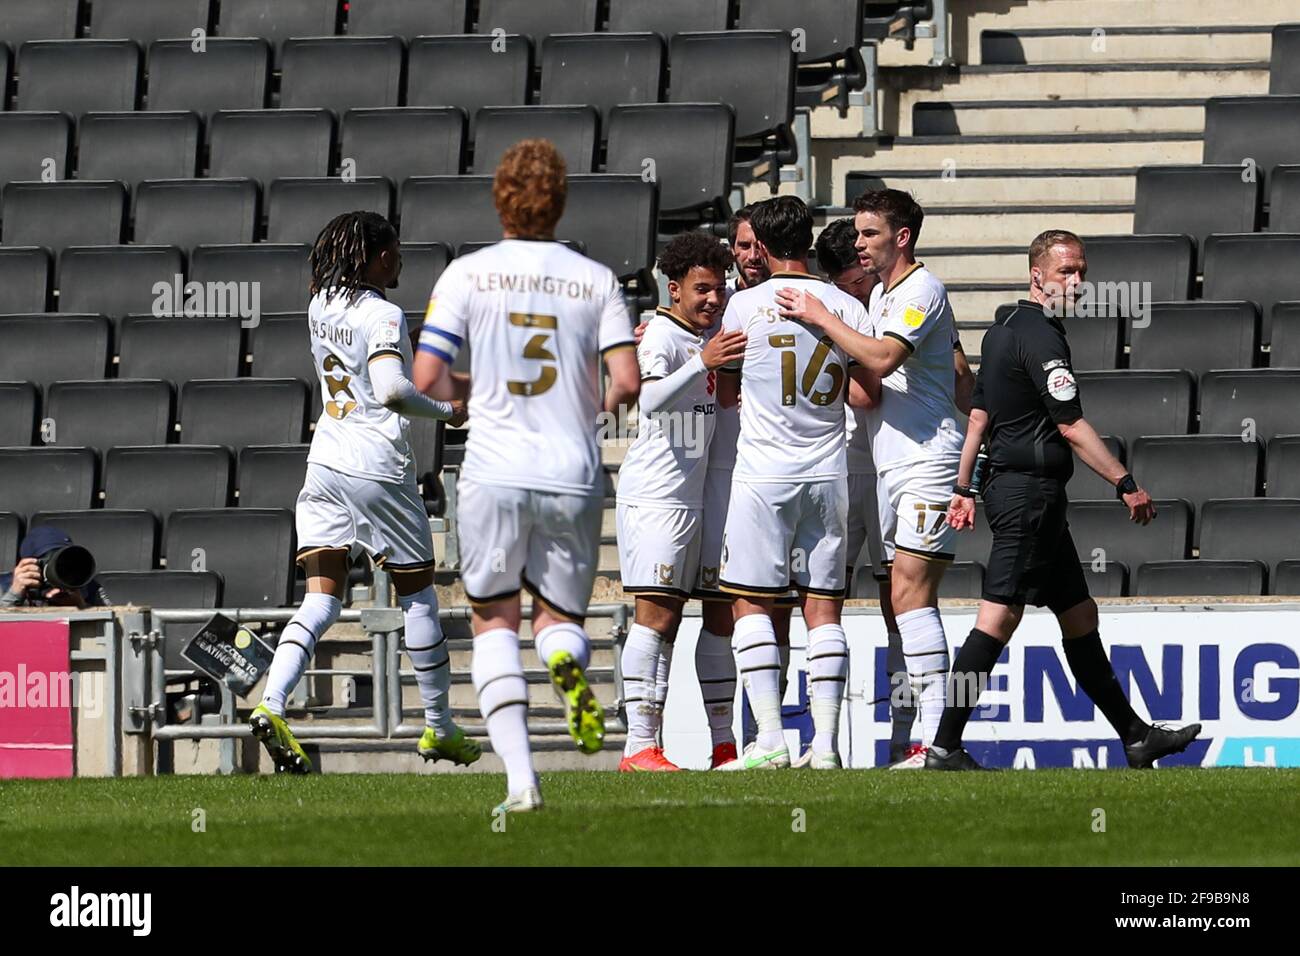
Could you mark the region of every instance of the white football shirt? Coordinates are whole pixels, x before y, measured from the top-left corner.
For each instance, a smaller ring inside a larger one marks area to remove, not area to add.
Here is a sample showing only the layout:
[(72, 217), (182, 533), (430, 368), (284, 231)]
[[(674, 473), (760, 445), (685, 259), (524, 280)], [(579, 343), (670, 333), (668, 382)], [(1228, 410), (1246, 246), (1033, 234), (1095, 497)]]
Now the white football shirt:
[(412, 354), (404, 313), (377, 290), (364, 288), (355, 304), (349, 304), (346, 290), (328, 299), (325, 291), (317, 294), (309, 304), (308, 323), (313, 357), (324, 404), (311, 444), (308, 461), (356, 477), (403, 483), (415, 475), (408, 421), (376, 400), (369, 373), (369, 363), (382, 356), (393, 356), (401, 360), (405, 374), (411, 376)]
[(435, 285), (418, 346), (451, 364), (465, 341), (471, 344), (470, 428), (462, 474), (480, 484), (579, 495), (603, 494), (597, 430), (604, 402), (599, 357), (616, 349), (633, 347), (631, 320), (617, 279), (611, 270), (555, 241), (507, 240), (452, 261)]

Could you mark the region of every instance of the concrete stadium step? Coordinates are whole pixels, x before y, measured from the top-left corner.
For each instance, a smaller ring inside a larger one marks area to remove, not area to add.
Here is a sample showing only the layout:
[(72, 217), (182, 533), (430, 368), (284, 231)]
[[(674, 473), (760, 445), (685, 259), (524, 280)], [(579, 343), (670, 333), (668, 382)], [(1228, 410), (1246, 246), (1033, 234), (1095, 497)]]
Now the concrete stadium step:
[[(1025, 283), (946, 283), (955, 319), (960, 323), (979, 323), (992, 324), (998, 306), (1015, 301), (1025, 294)], [(963, 337), (963, 349), (968, 346)], [(977, 349), (969, 354), (979, 354)]]
[(1104, 8), (1098, 8), (1097, 22), (1084, 26), (1048, 27), (984, 28), (979, 37), (978, 64), (1043, 63), (1090, 63), (1116, 59), (1134, 62), (1196, 62), (1267, 61), (1271, 53), (1271, 25), (1221, 25), (1131, 26), (1111, 25), (1109, 18), (1102, 22)]
[[(972, 365), (978, 368), (983, 337), (991, 321), (984, 324), (958, 322), (959, 334), (963, 349)], [(1012, 295), (1006, 301), (1010, 302), (1017, 299), (1018, 295)]]
[(1003, 203), (1017, 205), (1058, 205), (1065, 201), (1076, 203), (1132, 204), (1135, 194), (1135, 168), (1120, 167), (1111, 169), (1037, 169), (1017, 168), (995, 169), (954, 169), (952, 176), (945, 176), (943, 170), (885, 170), (871, 173), (871, 178), (882, 182), (885, 186), (909, 191), (923, 207)]
[(978, 283), (996, 283), (1009, 286), (1018, 283), (1027, 284), (1027, 241), (1024, 246), (997, 247), (984, 249), (977, 247), (923, 247), (918, 250), (918, 259), (947, 285)]
[(1180, 132), (1200, 136), (1204, 129), (1204, 101), (1199, 99), (1169, 100), (1155, 98), (1122, 100), (1020, 100), (967, 103), (926, 102), (916, 104), (910, 115), (900, 117), (900, 135), (927, 135), (1070, 134), (1120, 132)]
[(1027, 246), (1034, 236), (1050, 228), (1066, 228), (1081, 235), (1107, 235), (1131, 233), (1133, 214), (1130, 205), (1071, 204), (1067, 205), (1015, 206), (1010, 205), (958, 206), (940, 206), (927, 209), (922, 232), (925, 241), (936, 246), (994, 247)]
[(969, 51), (977, 53), (979, 36), (983, 30), (1058, 27), (1089, 27), (1126, 24), (1175, 27), (1270, 24), (1293, 21), (1297, 15), (1294, 0), (1251, 0), (1247, 3), (1227, 3), (1222, 0), (1050, 0), (1031, 0), (991, 5), (985, 0), (950, 0), (954, 48), (960, 50), (967, 40), (974, 41)]

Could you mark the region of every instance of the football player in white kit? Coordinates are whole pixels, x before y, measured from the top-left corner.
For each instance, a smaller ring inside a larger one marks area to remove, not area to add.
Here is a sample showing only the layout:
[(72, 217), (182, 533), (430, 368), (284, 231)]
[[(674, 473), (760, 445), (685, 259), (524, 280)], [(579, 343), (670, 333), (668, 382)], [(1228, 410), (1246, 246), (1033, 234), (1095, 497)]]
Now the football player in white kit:
[(620, 771), (673, 771), (679, 769), (667, 759), (658, 743), (672, 652), (685, 601), (691, 596), (697, 579), (703, 524), (704, 487), (715, 420), (717, 369), (743, 357), (745, 342), (743, 333), (714, 333), (726, 300), (726, 276), (733, 259), (726, 246), (700, 232), (685, 232), (668, 243), (658, 259), (659, 271), (667, 277), (671, 307), (659, 309), (646, 328), (637, 349), (642, 382), (637, 436), (620, 468), (617, 496), (617, 532), (623, 590), (635, 596), (635, 618), (620, 658), (629, 731)]
[(450, 421), (460, 412), (450, 401), (434, 401), (417, 392), (410, 378), (412, 351), (402, 310), (386, 300), (384, 289), (395, 287), (402, 267), (397, 232), (385, 218), (372, 212), (352, 212), (335, 217), (320, 234), (311, 253), (312, 281), (308, 321), (313, 355), (324, 402), (311, 445), (305, 482), (296, 503), (297, 561), (304, 566), (308, 588), (302, 605), (282, 633), (267, 678), (263, 699), (250, 716), (251, 731), (265, 746), (279, 772), (309, 773), (312, 765), (283, 719), (286, 697), (299, 681), (321, 636), (339, 618), (352, 547), (359, 546), (390, 574), (404, 613), (406, 649), (414, 666), (426, 716), (426, 728), (418, 746), (422, 757), (471, 764), (479, 758), (482, 749), (452, 722), (449, 705), (450, 665), (433, 586), (434, 556), (429, 520), (417, 488), (407, 417), (418, 416)]
[(859, 382), (864, 402), (878, 394), (879, 385), (818, 331), (779, 316), (776, 291), (791, 284), (817, 295), (854, 327), (867, 327), (867, 312), (854, 298), (808, 274), (806, 260), (812, 244), (812, 214), (801, 200), (782, 195), (755, 207), (750, 223), (766, 253), (773, 277), (757, 287), (738, 292), (730, 298), (721, 328), (746, 332), (747, 350), (738, 374), (723, 375), (720, 386), (721, 403), (732, 406), (742, 390), (741, 426), (722, 553), (720, 589), (735, 598), (733, 646), (757, 724), (757, 738), (721, 770), (771, 769), (791, 765), (782, 727), (778, 675), (780, 664), (771, 616), (775, 599), (795, 588), (800, 594), (808, 638), (815, 736), (808, 765), (818, 770), (840, 767), (836, 740), (848, 662), (840, 611), (846, 588), (847, 479), (844, 401), (850, 374)]
[[(602, 408), (609, 413), (634, 403), (641, 388), (630, 319), (619, 282), (611, 270), (554, 240), (555, 228), (564, 211), (567, 188), (564, 160), (548, 140), (523, 140), (507, 150), (496, 171), (493, 193), (505, 238), (499, 243), (451, 262), (433, 291), (415, 362), (415, 385), (438, 399), (453, 394), (449, 371), (463, 344), (471, 346), (471, 424), (461, 479), (458, 527), (464, 589), (473, 607), (474, 648), (471, 674), (494, 751), (505, 763), (508, 794), (496, 813), (530, 811), (542, 806), (526, 725), (528, 694), (519, 648), (521, 588), (533, 595), (532, 629), (537, 652), (564, 704), (570, 732), (582, 753), (597, 753), (604, 737), (604, 715), (585, 678), (591, 643), (582, 627), (596, 574), (603, 503), (603, 477), (596, 431)], [(612, 384), (602, 397), (599, 362), (603, 354)]]
[(964, 426), (959, 423), (953, 352), (956, 339), (952, 310), (943, 284), (914, 257), (924, 212), (908, 193), (886, 189), (868, 192), (854, 202), (859, 259), (865, 269), (878, 275), (882, 284), (874, 294), (869, 335), (849, 327), (813, 296), (793, 288), (780, 294), (781, 314), (810, 322), (881, 379), (881, 401), (870, 413), (873, 455), (878, 475), (878, 498), (885, 561), (889, 568), (891, 601), (922, 731), (922, 744), (898, 766), (913, 769), (924, 767), (925, 749), (932, 742), (943, 710), (949, 654), (938, 606), (938, 591), (944, 570), (953, 559), (953, 530), (945, 520), (964, 437)]

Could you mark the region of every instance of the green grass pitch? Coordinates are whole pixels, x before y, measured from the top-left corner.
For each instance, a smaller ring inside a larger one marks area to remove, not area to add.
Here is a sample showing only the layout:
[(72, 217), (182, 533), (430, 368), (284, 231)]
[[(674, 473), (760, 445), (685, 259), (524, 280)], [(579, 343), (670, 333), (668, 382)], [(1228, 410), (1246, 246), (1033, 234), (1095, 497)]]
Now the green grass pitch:
[(1300, 862), (1300, 770), (1171, 769), (1151, 772), (1050, 770), (972, 774), (870, 771), (645, 774), (557, 773), (543, 775), (544, 811), (506, 818), (504, 832), (494, 832), (491, 809), (503, 795), (504, 777), (486, 774), (183, 777), (0, 782), (0, 863), (23, 865), (567, 865), (1295, 865)]

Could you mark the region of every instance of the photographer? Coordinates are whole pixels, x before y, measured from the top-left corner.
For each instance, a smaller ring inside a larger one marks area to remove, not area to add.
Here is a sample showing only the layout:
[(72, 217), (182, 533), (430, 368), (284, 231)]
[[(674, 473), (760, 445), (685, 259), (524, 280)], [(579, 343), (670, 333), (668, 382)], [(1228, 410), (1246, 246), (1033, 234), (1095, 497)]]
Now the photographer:
[(12, 573), (0, 575), (0, 607), (76, 607), (105, 606), (107, 602), (99, 584), (93, 577), (95, 569), (94, 559), (86, 549), (74, 544), (66, 533), (52, 526), (41, 526), (31, 530), (20, 544), (19, 561)]

